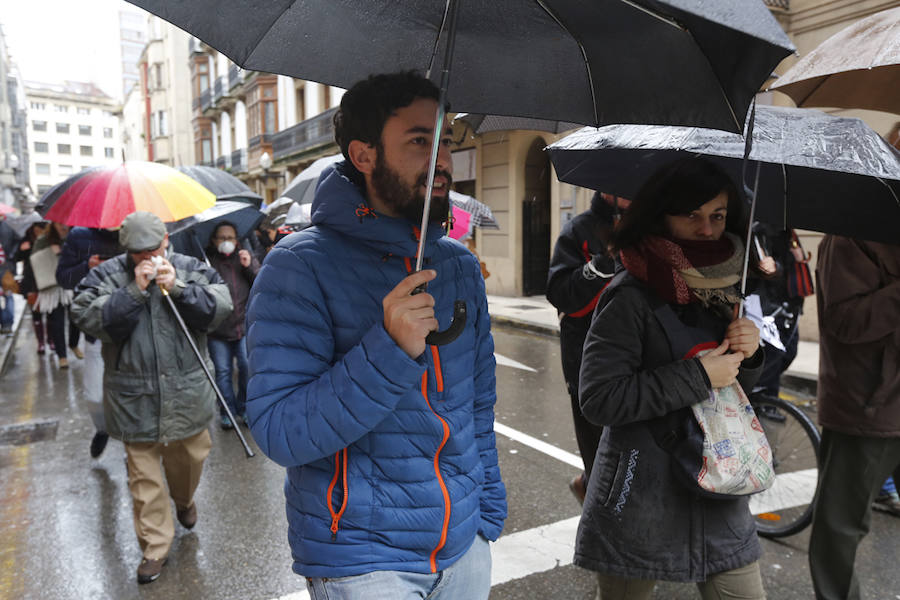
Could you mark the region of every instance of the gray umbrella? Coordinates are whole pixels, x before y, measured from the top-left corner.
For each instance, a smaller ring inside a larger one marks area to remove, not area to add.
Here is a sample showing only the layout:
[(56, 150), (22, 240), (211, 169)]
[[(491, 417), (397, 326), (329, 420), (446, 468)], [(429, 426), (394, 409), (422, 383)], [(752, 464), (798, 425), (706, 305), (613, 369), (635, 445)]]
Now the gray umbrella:
[[(757, 218), (783, 228), (800, 228), (890, 243), (900, 242), (900, 154), (859, 119), (830, 116), (816, 110), (761, 106), (757, 110), (750, 161), (758, 161), (760, 165)], [(585, 128), (551, 145), (548, 149), (560, 181), (632, 198), (650, 174), (662, 165), (680, 157), (702, 155), (722, 165), (737, 183), (741, 182), (745, 141), (741, 136), (721, 131), (696, 128), (628, 125)]]
[[(128, 0), (196, 36), (244, 68), (287, 75), (346, 88), (373, 73), (414, 69), (436, 75), (449, 68), (448, 91), (454, 110), (485, 114), (514, 115), (595, 125), (610, 123), (648, 123), (705, 126), (739, 131), (751, 100), (777, 64), (795, 49), (762, 0), (430, 0), (254, 0)], [(456, 39), (451, 67), (443, 52), (449, 39)], [(458, 5), (458, 20), (452, 18)]]
[(324, 157), (316, 160), (305, 169), (295, 176), (285, 189), (280, 199), (286, 197), (299, 204), (311, 204), (314, 198), (316, 186), (319, 177), (326, 167), (344, 159), (341, 153)]
[(521, 117), (514, 117), (494, 115), (485, 115), (466, 113), (461, 113), (454, 116), (453, 123), (459, 121), (468, 124), (476, 135), (496, 131), (522, 130), (543, 131), (556, 134), (575, 129), (580, 128), (579, 124), (567, 122)]
[(194, 166), (181, 166), (176, 168), (194, 179), (215, 195), (218, 200), (226, 200), (239, 201), (253, 204), (256, 208), (260, 208), (263, 198), (255, 193), (242, 181), (224, 170), (206, 166), (196, 165)]

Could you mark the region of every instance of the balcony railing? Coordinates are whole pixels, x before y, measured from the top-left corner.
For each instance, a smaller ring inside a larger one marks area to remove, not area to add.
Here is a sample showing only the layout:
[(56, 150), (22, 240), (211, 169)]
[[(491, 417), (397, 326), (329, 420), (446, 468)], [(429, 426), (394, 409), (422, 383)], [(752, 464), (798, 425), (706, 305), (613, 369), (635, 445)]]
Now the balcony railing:
[(200, 53), (204, 53), (202, 48), (201, 43), (198, 39), (194, 37), (189, 37), (189, 54)]
[(781, 10), (788, 11), (789, 9), (790, 0), (764, 0), (764, 2), (767, 6)]
[(254, 148), (259, 146), (262, 144), (272, 144), (273, 134), (261, 134), (263, 135), (258, 135), (251, 138), (248, 143), (248, 148)]
[(216, 158), (215, 165), (217, 168), (224, 169), (230, 169), (232, 157), (230, 153)]
[(247, 149), (241, 149), (231, 152), (231, 173), (245, 173), (248, 171), (247, 160)]
[(201, 92), (200, 99), (200, 103), (201, 111), (205, 111), (210, 108), (211, 104), (211, 94), (208, 88)]
[(229, 68), (228, 77), (228, 89), (230, 90), (236, 87), (242, 83), (243, 79), (243, 70), (235, 65), (231, 65)]
[(192, 100), (192, 110), (196, 110), (200, 108), (200, 98), (195, 96)]
[(214, 82), (213, 92), (213, 96), (212, 100), (214, 104), (216, 102), (223, 96), (224, 84), (224, 77), (219, 77)]
[(287, 129), (279, 132), (272, 136), (273, 159), (277, 160), (333, 141), (333, 115), (337, 111), (337, 107), (328, 110)]

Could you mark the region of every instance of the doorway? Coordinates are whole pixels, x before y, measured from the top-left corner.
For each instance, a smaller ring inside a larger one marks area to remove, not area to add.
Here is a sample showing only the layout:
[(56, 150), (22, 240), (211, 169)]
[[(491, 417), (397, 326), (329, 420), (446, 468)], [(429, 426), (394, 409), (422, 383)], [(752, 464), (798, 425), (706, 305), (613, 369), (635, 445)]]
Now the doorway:
[(527, 296), (544, 294), (546, 290), (546, 283), (550, 260), (550, 233), (551, 227), (550, 218), (550, 180), (551, 172), (549, 159), (543, 149), (546, 145), (542, 139), (536, 138), (530, 146), (525, 159), (525, 197), (522, 206), (523, 294)]

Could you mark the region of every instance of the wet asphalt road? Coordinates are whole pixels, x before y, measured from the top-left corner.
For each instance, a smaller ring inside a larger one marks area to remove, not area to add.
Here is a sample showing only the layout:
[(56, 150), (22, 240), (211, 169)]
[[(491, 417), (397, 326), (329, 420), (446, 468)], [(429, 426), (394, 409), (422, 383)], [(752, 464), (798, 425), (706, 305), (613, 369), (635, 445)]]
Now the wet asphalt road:
[[(138, 587), (134, 573), (141, 556), (134, 536), (122, 445), (113, 439), (99, 460), (91, 460), (87, 450), (93, 431), (81, 392), (81, 361), (72, 357), (70, 370), (58, 371), (54, 357), (38, 357), (28, 317), (18, 333), (15, 361), (1, 380), (0, 425), (38, 421), (58, 422), (54, 438), (18, 445), (0, 445), (0, 599), (62, 600), (96, 598), (306, 600), (304, 581), (291, 572), (282, 494), (283, 470), (261, 455), (247, 460), (233, 433), (212, 429), (214, 444), (196, 498), (201, 518), (190, 533), (176, 524), (176, 539), (160, 580)], [(559, 363), (558, 340), (507, 328), (495, 328), (496, 352), (534, 370), (498, 365), (498, 422), (573, 454), (578, 454)], [(566, 484), (579, 470), (564, 461), (498, 434), (501, 469), (509, 492), (510, 514), (503, 534), (528, 536), (539, 526), (554, 526), (581, 513)], [(516, 573), (492, 589), (491, 600), (534, 599), (592, 600), (596, 592), (592, 574), (571, 565), (571, 553), (565, 548), (557, 565), (530, 568), (524, 559), (532, 545), (515, 543), (494, 547), (494, 571)], [(862, 544), (856, 565), (867, 599), (900, 599), (900, 520), (877, 512), (872, 517), (872, 532)], [(763, 541), (762, 573), (770, 599), (812, 598), (807, 562), (808, 530), (779, 542)], [(654, 599), (699, 599), (692, 585), (659, 584)]]

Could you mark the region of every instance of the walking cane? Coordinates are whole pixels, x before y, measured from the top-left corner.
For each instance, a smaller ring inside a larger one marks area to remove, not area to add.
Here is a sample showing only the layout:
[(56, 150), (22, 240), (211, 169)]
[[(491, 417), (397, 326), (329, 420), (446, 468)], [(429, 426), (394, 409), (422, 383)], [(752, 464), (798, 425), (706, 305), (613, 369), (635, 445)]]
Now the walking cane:
[(212, 375), (207, 367), (199, 350), (187, 326), (166, 289), (160, 286), (159, 288), (176, 318), (194, 353), (198, 360), (215, 392), (220, 404), (224, 409), (228, 417), (235, 426), (234, 429), (244, 449), (247, 459), (255, 455), (240, 430), (240, 426), (235, 419)]

